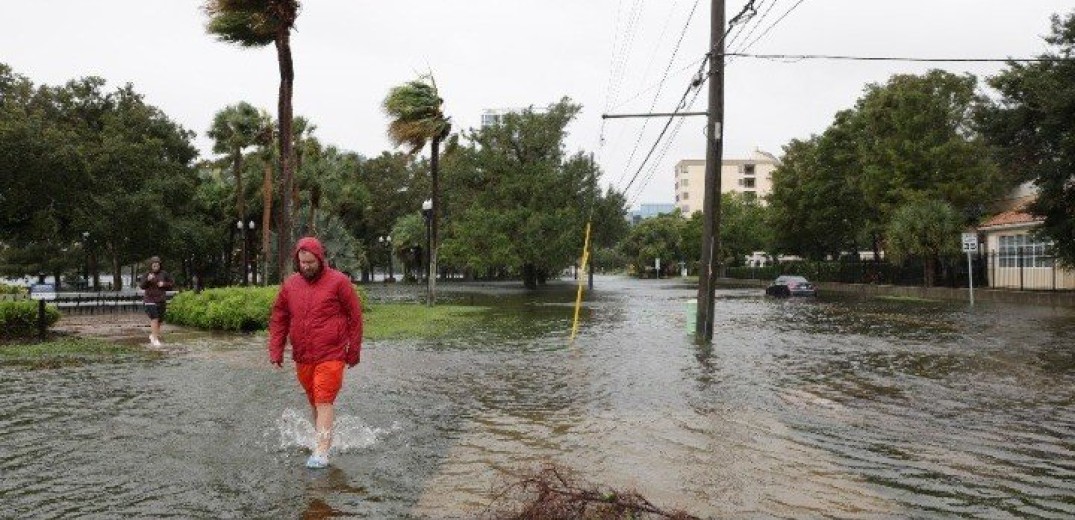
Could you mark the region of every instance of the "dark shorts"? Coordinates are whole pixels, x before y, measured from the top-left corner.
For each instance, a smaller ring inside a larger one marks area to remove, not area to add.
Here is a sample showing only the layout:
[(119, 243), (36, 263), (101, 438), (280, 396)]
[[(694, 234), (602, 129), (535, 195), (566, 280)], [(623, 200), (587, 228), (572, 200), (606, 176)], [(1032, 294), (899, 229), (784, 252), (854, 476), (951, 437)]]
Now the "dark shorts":
[(145, 312), (151, 320), (163, 320), (166, 310), (166, 305), (165, 301), (160, 303), (145, 303)]

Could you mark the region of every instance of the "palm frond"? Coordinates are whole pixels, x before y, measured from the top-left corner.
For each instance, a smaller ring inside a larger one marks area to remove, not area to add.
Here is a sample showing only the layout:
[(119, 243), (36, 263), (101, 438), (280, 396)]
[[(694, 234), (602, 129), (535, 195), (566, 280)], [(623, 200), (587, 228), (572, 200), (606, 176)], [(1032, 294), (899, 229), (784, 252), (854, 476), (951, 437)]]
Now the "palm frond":
[(382, 105), (386, 114), (393, 118), (387, 130), (388, 137), (396, 146), (408, 145), (413, 153), (421, 149), (428, 141), (445, 137), (452, 127), (442, 111), (443, 100), (440, 96), (431, 78), (424, 77), (392, 88), (384, 100)]

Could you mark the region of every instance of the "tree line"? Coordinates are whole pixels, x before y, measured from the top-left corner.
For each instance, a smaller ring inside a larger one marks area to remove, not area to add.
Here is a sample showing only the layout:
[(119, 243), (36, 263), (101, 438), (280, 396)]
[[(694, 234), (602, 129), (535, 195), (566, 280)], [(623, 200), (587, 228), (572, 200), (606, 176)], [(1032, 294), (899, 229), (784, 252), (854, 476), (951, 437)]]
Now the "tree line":
[[(200, 160), (192, 142), (195, 135), (146, 102), (130, 85), (108, 91), (102, 78), (77, 79), (60, 86), (38, 85), (0, 64), (0, 166), (3, 170), (0, 271), (7, 275), (43, 273), (69, 279), (103, 271), (120, 280), (121, 268), (159, 253), (185, 281), (197, 276), (205, 286), (235, 283), (243, 271), (241, 250), (246, 246), (262, 280), (276, 281), (291, 265), (277, 263), (284, 208), (294, 217), (294, 235), (316, 234), (325, 240), (333, 265), (367, 279), (372, 269), (388, 265), (390, 255), (405, 267), (402, 275), (421, 276), (428, 242), (421, 206), (432, 194), (432, 158), (390, 150), (371, 158), (321, 143), (314, 124), (302, 116), (294, 118), (290, 140), (296, 174), (289, 187), (280, 173), (278, 124), (267, 111), (241, 101), (218, 111), (206, 133), (213, 141), (214, 159)], [(573, 264), (579, 256), (585, 223), (594, 213), (610, 217), (594, 227), (603, 244), (616, 243), (625, 228), (623, 195), (599, 189), (600, 170), (583, 152), (568, 153), (563, 142), (567, 127), (581, 108), (566, 98), (542, 111), (526, 110), (507, 116), (501, 125), (440, 136), (445, 148), (436, 154), (443, 187), (438, 206), (443, 225), (441, 271), (472, 277), (520, 278), (531, 288)]]
[[(627, 230), (623, 194), (599, 186), (600, 170), (584, 152), (567, 152), (563, 136), (581, 107), (566, 98), (542, 111), (526, 110), (506, 116), (500, 125), (454, 132), (431, 76), (424, 76), (391, 89), (383, 102), (392, 141), (409, 149), (368, 157), (319, 142), (313, 122), (292, 115), (290, 36), (300, 5), (293, 0), (212, 1), (205, 3), (209, 33), (239, 46), (276, 46), (282, 76), (276, 117), (243, 101), (220, 109), (208, 131), (216, 158), (199, 161), (191, 132), (148, 103), (129, 85), (109, 91), (100, 77), (76, 79), (59, 86), (38, 85), (0, 63), (0, 272), (64, 274), (110, 272), (119, 281), (121, 269), (153, 254), (164, 255), (184, 278), (225, 285), (256, 267), (262, 280), (274, 281), (289, 270), (291, 244), (302, 233), (322, 236), (339, 268), (364, 276), (393, 257), (404, 263), (404, 276), (419, 276), (423, 268), (475, 277), (516, 277), (532, 288), (571, 265), (579, 258), (585, 222), (594, 221), (595, 264), (606, 269), (630, 266), (642, 273), (660, 257), (666, 270), (683, 263), (693, 272), (701, 243), (700, 216), (661, 218)], [(921, 75), (901, 74), (867, 88), (852, 108), (838, 112), (825, 132), (788, 143), (766, 203), (737, 196), (724, 196), (720, 259), (732, 266), (755, 250), (819, 259), (868, 248), (894, 259), (922, 261), (928, 278), (937, 258), (958, 248), (957, 232), (980, 221), (992, 209), (988, 206), (1020, 183), (1033, 182), (1039, 194), (1029, 210), (1045, 219), (1039, 231), (1065, 263), (1075, 266), (1075, 151), (1073, 147), (1075, 13), (1054, 16), (1049, 51), (1036, 62), (1013, 62), (986, 83), (995, 90), (984, 94), (976, 77), (935, 70)], [(430, 212), (418, 209), (431, 198)], [(417, 155), (429, 144), (428, 158)]]
[[(984, 81), (991, 91), (982, 88), (977, 77), (935, 70), (920, 74), (898, 74), (881, 83), (867, 85), (853, 107), (838, 112), (823, 133), (788, 142), (772, 179), (773, 189), (764, 204), (724, 194), (720, 257), (724, 266), (742, 265), (753, 251), (766, 251), (772, 256), (795, 255), (812, 260), (836, 259), (870, 249), (875, 259), (921, 263), (927, 285), (932, 284), (940, 259), (960, 252), (960, 232), (969, 231), (996, 212), (1019, 184), (1031, 183), (1037, 198), (1024, 209), (1044, 220), (1033, 235), (1052, 244), (1052, 251), (1063, 265), (1075, 266), (1075, 45), (1075, 13), (1053, 17), (1052, 34), (1045, 39), (1052, 49), (1031, 62), (1010, 62), (999, 74)], [(628, 262), (641, 272), (656, 259), (698, 259), (698, 222), (668, 219), (646, 223), (634, 229), (619, 252), (628, 255), (612, 261)]]

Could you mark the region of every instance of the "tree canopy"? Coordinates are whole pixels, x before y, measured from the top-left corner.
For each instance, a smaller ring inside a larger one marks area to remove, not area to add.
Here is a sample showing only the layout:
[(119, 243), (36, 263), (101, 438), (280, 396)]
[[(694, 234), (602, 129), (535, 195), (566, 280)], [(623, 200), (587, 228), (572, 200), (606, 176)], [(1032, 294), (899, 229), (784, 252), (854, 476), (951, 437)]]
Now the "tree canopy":
[(982, 130), (993, 145), (996, 156), (1005, 169), (1013, 173), (1016, 180), (1032, 182), (1038, 191), (1037, 199), (1028, 207), (1031, 212), (1044, 218), (1040, 233), (1052, 242), (1057, 255), (1067, 266), (1075, 266), (1075, 59), (1075, 11), (1064, 16), (1053, 16), (1052, 33), (1045, 39), (1053, 50), (1040, 56), (1046, 61), (1030, 63), (1009, 63), (1008, 68), (988, 81), (999, 92), (1001, 98), (981, 111)]

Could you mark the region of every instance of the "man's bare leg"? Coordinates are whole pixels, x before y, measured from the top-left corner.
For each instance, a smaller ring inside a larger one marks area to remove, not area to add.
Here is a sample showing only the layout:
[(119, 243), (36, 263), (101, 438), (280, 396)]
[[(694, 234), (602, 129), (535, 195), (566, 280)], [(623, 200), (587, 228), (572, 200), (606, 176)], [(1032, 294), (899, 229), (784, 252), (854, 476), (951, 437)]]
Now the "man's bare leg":
[(316, 445), (315, 452), (326, 456), (332, 444), (334, 420), (334, 406), (330, 403), (322, 403), (315, 406), (313, 411), (316, 436)]

